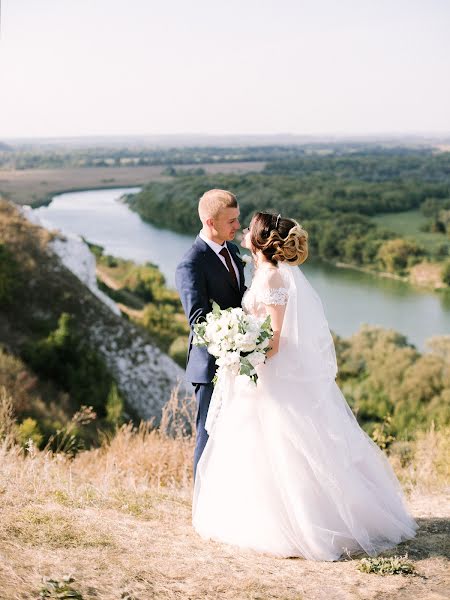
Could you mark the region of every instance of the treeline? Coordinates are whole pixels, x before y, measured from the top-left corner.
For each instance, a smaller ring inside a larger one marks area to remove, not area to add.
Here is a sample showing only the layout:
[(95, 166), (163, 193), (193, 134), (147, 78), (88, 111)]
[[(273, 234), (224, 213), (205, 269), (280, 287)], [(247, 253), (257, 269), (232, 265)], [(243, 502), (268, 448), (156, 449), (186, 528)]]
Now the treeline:
[(381, 182), (386, 181), (399, 182), (411, 180), (418, 180), (424, 182), (449, 182), (450, 153), (435, 153), (429, 150), (417, 151), (395, 149), (391, 150), (376, 151), (372, 150), (355, 152), (343, 155), (334, 155), (325, 157), (317, 156), (306, 156), (297, 158), (293, 160), (275, 160), (266, 166), (265, 172), (269, 174), (304, 176), (318, 173), (323, 177), (330, 177), (340, 180), (354, 180), (366, 182)]
[(254, 162), (270, 162), (277, 161), (278, 169), (282, 160), (286, 169), (295, 168), (298, 159), (315, 157), (328, 156), (352, 156), (356, 154), (367, 154), (385, 156), (409, 156), (431, 154), (431, 150), (415, 150), (402, 147), (384, 148), (375, 144), (335, 142), (337, 143), (316, 143), (249, 146), (244, 145), (226, 146), (156, 147), (136, 146), (138, 145), (76, 148), (69, 148), (65, 146), (50, 146), (28, 145), (17, 147), (0, 146), (0, 168), (24, 169), (45, 168), (141, 166), (164, 165), (170, 167), (181, 165), (208, 163), (228, 163), (245, 161)]
[(310, 234), (310, 247), (312, 256), (405, 276), (413, 265), (425, 259), (432, 261), (446, 261), (450, 252), (447, 240), (431, 252), (414, 239), (402, 238), (392, 232), (377, 227), (370, 217), (383, 213), (390, 213), (426, 207), (442, 216), (450, 201), (450, 153), (437, 155), (426, 153), (395, 154), (391, 152), (343, 156), (311, 157), (290, 161), (269, 163), (264, 172), (239, 175), (193, 175), (183, 176), (178, 172), (171, 182), (150, 182), (140, 193), (128, 197), (127, 202), (145, 220), (176, 231), (195, 234), (200, 228), (197, 212), (198, 199), (205, 190), (216, 187), (232, 190), (238, 196), (242, 225), (247, 226), (255, 210), (267, 210), (289, 216), (301, 222)]
[[(323, 151), (321, 146), (281, 146), (243, 146), (225, 147), (203, 146), (166, 148), (162, 147), (153, 148), (137, 147), (117, 147), (73, 149), (43, 148), (17, 150), (13, 149), (0, 149), (0, 168), (29, 169), (40, 168), (144, 166), (161, 165), (169, 166), (203, 163), (234, 162), (248, 161), (253, 162), (295, 158), (306, 153)], [(344, 146), (335, 151), (346, 151)]]
[(450, 198), (442, 199), (430, 198), (422, 203), (421, 210), (425, 217), (429, 218), (428, 226), (425, 227), (425, 230), (435, 233), (442, 233), (450, 236)]
[(367, 432), (388, 445), (393, 438), (406, 439), (413, 437), (415, 431), (427, 429), (433, 423), (438, 428), (450, 423), (450, 340), (449, 336), (437, 336), (428, 340), (428, 351), (422, 354), (409, 344), (404, 336), (394, 331), (372, 326), (364, 326), (349, 339), (336, 338), (336, 348), (339, 368), (338, 382), (345, 396), (361, 424)]

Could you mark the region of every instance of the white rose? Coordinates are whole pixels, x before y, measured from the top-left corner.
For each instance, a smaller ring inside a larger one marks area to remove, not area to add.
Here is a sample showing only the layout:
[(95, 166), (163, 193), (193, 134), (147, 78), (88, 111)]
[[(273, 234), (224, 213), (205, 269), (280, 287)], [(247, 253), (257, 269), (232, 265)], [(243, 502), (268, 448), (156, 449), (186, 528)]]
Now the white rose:
[(233, 339), (228, 336), (225, 336), (221, 341), (221, 346), (224, 351), (229, 351), (233, 349), (234, 347)]
[(255, 349), (256, 345), (256, 342), (258, 335), (257, 333), (248, 331), (242, 336), (240, 348), (245, 352), (248, 352)]
[(219, 356), (221, 353), (221, 349), (219, 345), (219, 344), (214, 343), (210, 343), (207, 347), (208, 352), (214, 356)]
[(228, 352), (216, 360), (216, 364), (220, 367), (226, 368), (230, 370), (235, 374), (238, 374), (240, 370), (240, 354), (237, 352)]
[(265, 355), (263, 353), (256, 351), (254, 351), (246, 357), (247, 359), (253, 367), (254, 368), (260, 364), (264, 363), (265, 359)]

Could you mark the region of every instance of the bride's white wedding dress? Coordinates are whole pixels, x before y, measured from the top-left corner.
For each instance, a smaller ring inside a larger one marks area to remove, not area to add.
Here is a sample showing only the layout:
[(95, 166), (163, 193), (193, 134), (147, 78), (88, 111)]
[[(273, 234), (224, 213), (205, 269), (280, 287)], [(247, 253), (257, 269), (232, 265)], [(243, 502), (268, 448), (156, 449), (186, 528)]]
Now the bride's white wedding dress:
[(197, 467), (192, 510), (193, 526), (202, 537), (284, 557), (298, 556), (316, 560), (336, 560), (343, 554), (364, 551), (371, 556), (415, 536), (417, 525), (406, 509), (400, 485), (385, 455), (360, 427), (335, 381), (337, 369), (333, 342), (320, 300), (300, 269), (282, 264), (277, 268), (265, 264), (259, 267), (243, 300), (243, 309), (259, 316), (266, 314), (266, 305), (271, 304), (284, 314), (278, 353), (257, 368), (259, 379), (256, 387), (245, 376), (229, 377), (224, 388), (213, 395), (210, 411), (216, 416), (207, 425), (210, 436)]

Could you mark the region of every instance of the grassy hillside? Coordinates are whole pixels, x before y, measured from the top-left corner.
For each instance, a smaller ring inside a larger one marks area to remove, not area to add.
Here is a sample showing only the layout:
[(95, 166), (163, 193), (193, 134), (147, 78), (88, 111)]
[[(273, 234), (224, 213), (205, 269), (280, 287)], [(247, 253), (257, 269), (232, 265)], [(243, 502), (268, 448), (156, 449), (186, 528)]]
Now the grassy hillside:
[(164, 277), (158, 267), (150, 262), (140, 265), (134, 262), (103, 254), (102, 248), (93, 244), (88, 244), (96, 256), (96, 272), (100, 289), (110, 296), (118, 305), (124, 314), (131, 320), (146, 329), (158, 345), (161, 350), (165, 352), (184, 369), (186, 362), (187, 344), (189, 328), (178, 293), (168, 288)]
[[(401, 212), (376, 215), (371, 219), (380, 229), (391, 232), (402, 239), (408, 240), (411, 244), (419, 246), (425, 250), (424, 260), (415, 261), (409, 270), (409, 279), (412, 283), (438, 289), (449, 285), (450, 279), (450, 233), (435, 231), (430, 231), (430, 218), (425, 215), (422, 210), (410, 210)], [(437, 257), (439, 261), (435, 262)]]
[(99, 437), (100, 431), (107, 432), (123, 419), (135, 417), (159, 418), (163, 404), (167, 401), (171, 389), (182, 376), (182, 370), (159, 349), (156, 339), (143, 327), (115, 314), (101, 301), (70, 271), (64, 266), (53, 250), (52, 243), (60, 234), (48, 231), (29, 222), (15, 206), (5, 201), (0, 201), (0, 340), (0, 384), (9, 384), (16, 388), (27, 382), (27, 390), (15, 397), (17, 415), (37, 440), (42, 435), (42, 444), (64, 432), (72, 415), (87, 405), (93, 407), (97, 417), (85, 431), (84, 441), (90, 443)]
[[(144, 425), (134, 430), (125, 424), (110, 441), (105, 441), (101, 448), (80, 453), (72, 460), (61, 454), (56, 456), (36, 451), (32, 446), (25, 452), (12, 445), (6, 427), (0, 434), (0, 541), (2, 559), (0, 563), (0, 598), (7, 600), (42, 597), (111, 600), (185, 599), (268, 600), (323, 600), (327, 599), (368, 600), (418, 598), (422, 600), (439, 600), (445, 597), (449, 547), (445, 537), (450, 515), (446, 494), (449, 464), (449, 432), (431, 430), (420, 435), (414, 443), (393, 444), (390, 459), (408, 495), (408, 505), (421, 526), (416, 538), (384, 553), (384, 557), (407, 554), (418, 576), (382, 576), (360, 572), (360, 556), (329, 563), (277, 558), (200, 539), (191, 527), (191, 511), (193, 438), (183, 435), (183, 424), (194, 417), (192, 399), (181, 403), (172, 400), (166, 408), (160, 428), (153, 431)], [(3, 418), (6, 404), (0, 403)], [(60, 595), (50, 590), (60, 587)]]
[(419, 210), (412, 210), (395, 213), (375, 215), (372, 219), (379, 227), (386, 229), (402, 236), (414, 239), (431, 253), (437, 253), (440, 246), (448, 244), (448, 237), (443, 233), (438, 233), (428, 232), (423, 230), (429, 219)]

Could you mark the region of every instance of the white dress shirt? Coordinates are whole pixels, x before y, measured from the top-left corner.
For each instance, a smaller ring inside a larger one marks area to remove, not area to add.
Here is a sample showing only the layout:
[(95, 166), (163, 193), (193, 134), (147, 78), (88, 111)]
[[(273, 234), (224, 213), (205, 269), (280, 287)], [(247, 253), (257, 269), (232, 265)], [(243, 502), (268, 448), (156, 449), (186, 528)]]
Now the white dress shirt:
[(228, 250), (233, 267), (236, 274), (238, 285), (240, 288), (240, 276), (239, 271), (234, 261), (233, 256), (225, 242), (224, 241), (224, 245), (221, 245), (208, 238), (201, 230), (199, 236), (217, 255), (227, 269), (228, 270), (225, 259), (220, 253), (220, 252), (224, 247)]

